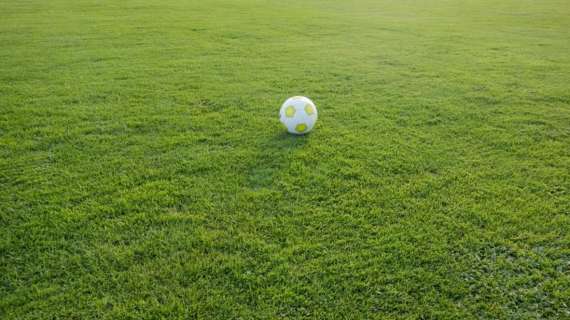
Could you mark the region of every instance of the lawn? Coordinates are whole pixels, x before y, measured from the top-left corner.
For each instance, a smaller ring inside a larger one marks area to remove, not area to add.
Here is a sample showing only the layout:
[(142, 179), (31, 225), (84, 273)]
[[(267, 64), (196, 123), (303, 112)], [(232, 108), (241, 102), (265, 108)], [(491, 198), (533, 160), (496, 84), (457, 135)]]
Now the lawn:
[[(77, 0), (0, 0), (0, 318), (5, 319), (471, 319), (570, 319), (570, 3), (566, 0), (424, 0), (289, 0)], [(319, 108), (319, 120), (313, 132), (305, 136), (290, 136), (279, 122), (278, 109), (288, 96), (309, 96)]]

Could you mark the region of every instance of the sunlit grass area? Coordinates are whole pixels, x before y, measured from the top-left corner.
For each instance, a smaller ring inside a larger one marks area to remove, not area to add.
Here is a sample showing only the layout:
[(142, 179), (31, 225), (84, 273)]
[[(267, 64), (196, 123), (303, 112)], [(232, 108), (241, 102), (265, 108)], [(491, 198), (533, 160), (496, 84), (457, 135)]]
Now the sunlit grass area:
[[(0, 318), (5, 319), (389, 319), (562, 319), (570, 317), (570, 7), (568, 0), (516, 1), (260, 0), (128, 0), (124, 1), (0, 0)], [(298, 95), (310, 97), (318, 107), (319, 119), (313, 132), (304, 136), (288, 135), (277, 114), (285, 98)]]

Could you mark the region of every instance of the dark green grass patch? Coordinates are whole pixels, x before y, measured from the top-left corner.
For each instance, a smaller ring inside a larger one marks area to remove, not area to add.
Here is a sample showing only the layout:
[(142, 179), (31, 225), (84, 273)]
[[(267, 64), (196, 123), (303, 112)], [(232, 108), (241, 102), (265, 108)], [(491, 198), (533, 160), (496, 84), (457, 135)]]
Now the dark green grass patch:
[[(154, 319), (158, 318), (243, 319), (305, 318), (322, 319), (420, 318), (446, 319), (569, 319), (570, 315), (570, 5), (563, 0), (533, 1), (278, 1), (256, 0), (223, 1), (145, 0), (111, 1), (4, 1), (0, 1), (0, 319)], [(287, 96), (307, 95), (319, 106), (319, 120), (314, 132), (300, 138), (286, 134), (278, 120), (278, 109)]]

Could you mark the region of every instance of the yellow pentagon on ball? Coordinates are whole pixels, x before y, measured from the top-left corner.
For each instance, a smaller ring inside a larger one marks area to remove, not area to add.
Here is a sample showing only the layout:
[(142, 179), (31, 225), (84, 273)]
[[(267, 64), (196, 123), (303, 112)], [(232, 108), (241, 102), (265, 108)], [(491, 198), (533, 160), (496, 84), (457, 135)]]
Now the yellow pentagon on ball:
[(306, 131), (307, 129), (307, 125), (303, 123), (296, 125), (295, 130), (298, 132), (302, 133)]
[(289, 118), (294, 116), (296, 111), (294, 106), (289, 106), (287, 107), (286, 108), (285, 113), (286, 117), (290, 117)]
[(315, 111), (314, 107), (310, 104), (306, 104), (304, 108), (305, 111), (307, 115), (312, 115), (316, 112)]

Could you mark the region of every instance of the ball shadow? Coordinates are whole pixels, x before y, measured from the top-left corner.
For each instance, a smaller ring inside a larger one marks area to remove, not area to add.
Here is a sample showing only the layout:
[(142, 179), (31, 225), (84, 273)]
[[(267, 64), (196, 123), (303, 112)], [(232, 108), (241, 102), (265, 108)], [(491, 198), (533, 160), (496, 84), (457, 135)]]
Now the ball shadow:
[(268, 188), (272, 186), (278, 173), (285, 171), (294, 157), (296, 152), (304, 148), (310, 140), (310, 134), (302, 135), (293, 135), (281, 129), (279, 132), (272, 135), (265, 142), (260, 145), (255, 158), (247, 173), (247, 186), (253, 189)]

